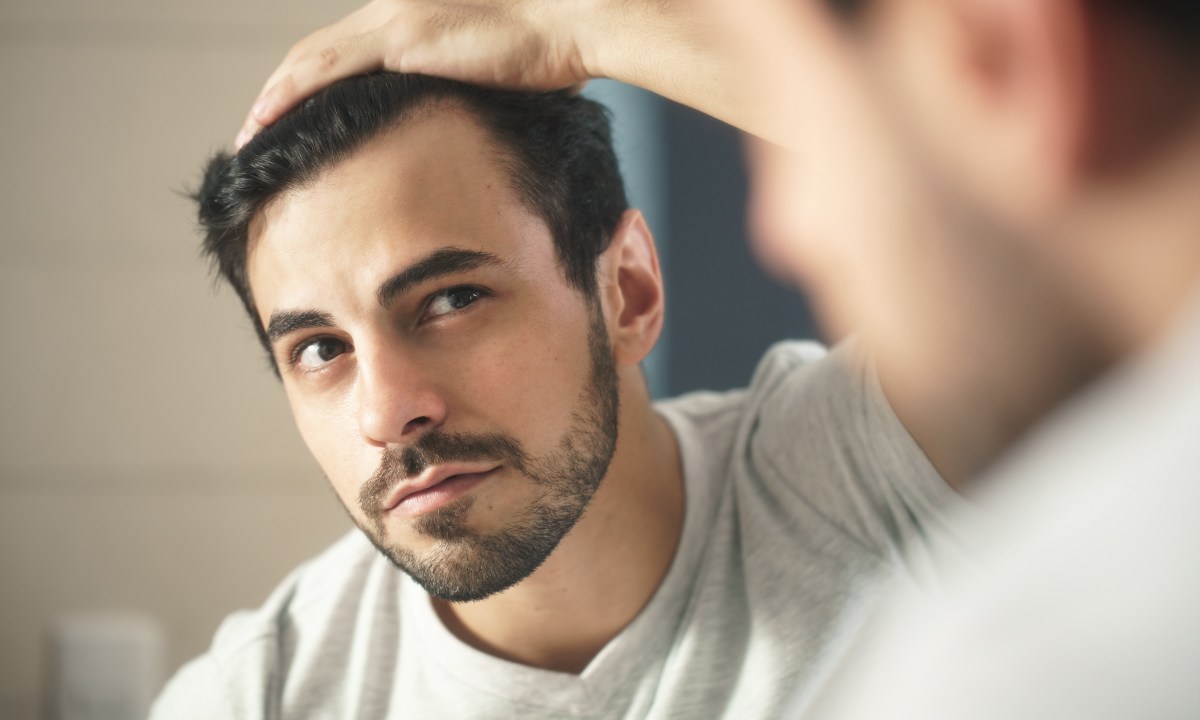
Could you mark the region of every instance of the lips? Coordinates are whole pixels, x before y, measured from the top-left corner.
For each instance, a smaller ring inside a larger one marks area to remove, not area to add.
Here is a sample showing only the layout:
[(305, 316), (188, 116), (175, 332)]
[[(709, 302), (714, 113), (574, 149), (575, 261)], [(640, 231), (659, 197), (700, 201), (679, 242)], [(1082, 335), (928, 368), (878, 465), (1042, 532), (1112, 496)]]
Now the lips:
[(382, 506), (383, 512), (402, 511), (406, 514), (418, 514), (450, 501), (489, 477), (500, 466), (492, 464), (464, 463), (447, 464), (431, 466), (415, 478), (402, 482), (385, 496)]

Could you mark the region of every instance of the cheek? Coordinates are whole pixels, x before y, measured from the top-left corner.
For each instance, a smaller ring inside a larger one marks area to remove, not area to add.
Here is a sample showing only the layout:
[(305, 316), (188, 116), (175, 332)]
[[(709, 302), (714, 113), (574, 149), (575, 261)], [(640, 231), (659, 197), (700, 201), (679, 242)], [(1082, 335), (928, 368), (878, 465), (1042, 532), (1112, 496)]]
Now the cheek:
[(379, 451), (370, 449), (361, 437), (355, 412), (346, 400), (319, 403), (307, 398), (298, 398), (289, 393), (289, 400), (296, 426), (305, 444), (339, 497), (357, 516), (357, 495), (359, 487), (376, 470)]
[[(560, 440), (562, 432), (570, 425), (581, 392), (587, 387), (591, 367), (585, 310), (580, 307), (565, 311), (532, 312), (523, 314), (519, 325), (494, 333), (471, 353), (455, 359), (453, 374), (447, 385), (452, 393), (449, 420), (452, 429), (502, 432), (517, 437), (530, 453), (541, 454)], [(572, 304), (582, 305), (576, 298)]]

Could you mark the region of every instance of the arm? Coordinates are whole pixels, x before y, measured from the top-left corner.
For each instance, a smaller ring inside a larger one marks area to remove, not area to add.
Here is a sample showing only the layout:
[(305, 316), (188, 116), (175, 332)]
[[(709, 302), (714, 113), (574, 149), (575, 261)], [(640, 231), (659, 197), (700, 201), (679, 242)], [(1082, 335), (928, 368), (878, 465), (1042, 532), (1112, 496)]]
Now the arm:
[(471, 0), (465, 3), (441, 0), (373, 0), (358, 11), (298, 42), (266, 83), (237, 141), (239, 146), (263, 126), (271, 123), (300, 101), (338, 79), (378, 69), (443, 76), (479, 84), (536, 90), (570, 87), (594, 77), (607, 77), (636, 85), (778, 142), (763, 103), (753, 103), (747, 78), (752, 76), (749, 53), (742, 53), (726, 17), (734, 0)]

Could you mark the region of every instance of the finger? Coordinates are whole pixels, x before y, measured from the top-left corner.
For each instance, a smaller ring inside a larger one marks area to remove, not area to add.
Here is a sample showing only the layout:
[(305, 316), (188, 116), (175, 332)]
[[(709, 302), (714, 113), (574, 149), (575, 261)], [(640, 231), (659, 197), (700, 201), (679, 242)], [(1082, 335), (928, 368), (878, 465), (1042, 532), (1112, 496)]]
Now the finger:
[(381, 36), (377, 31), (353, 37), (336, 44), (324, 46), (320, 49), (304, 54), (267, 89), (260, 96), (251, 110), (251, 118), (261, 126), (269, 125), (297, 104), (318, 91), (339, 80), (383, 67), (384, 57)]
[[(294, 72), (301, 59), (322, 47), (336, 45), (340, 39), (369, 34), (371, 30), (383, 24), (387, 18), (386, 7), (376, 2), (371, 2), (342, 19), (319, 29), (294, 44), (260, 89), (255, 99), (256, 105), (269, 90)], [(239, 149), (264, 127), (267, 121), (259, 123), (253, 109), (247, 115), (235, 140), (235, 149)], [(287, 111), (283, 108), (271, 121)]]
[(337, 45), (342, 39), (367, 34), (373, 27), (377, 27), (380, 23), (371, 21), (370, 17), (361, 14), (372, 6), (367, 6), (337, 22), (319, 29), (296, 43), (290, 48), (282, 61), (262, 85), (256, 99), (260, 98), (281, 79), (294, 71), (302, 58), (327, 46)]
[[(322, 42), (322, 35), (327, 36), (337, 31), (337, 25), (323, 28), (294, 44), (288, 51), (283, 60), (274, 70), (260, 88), (255, 98), (254, 104), (258, 103), (268, 90), (292, 72), (299, 58), (308, 52), (310, 47)], [(253, 107), (245, 117), (234, 142), (235, 151), (239, 149), (263, 127), (255, 118)]]
[(250, 117), (247, 117), (242, 126), (235, 140), (234, 145), (235, 150), (239, 150), (263, 128)]

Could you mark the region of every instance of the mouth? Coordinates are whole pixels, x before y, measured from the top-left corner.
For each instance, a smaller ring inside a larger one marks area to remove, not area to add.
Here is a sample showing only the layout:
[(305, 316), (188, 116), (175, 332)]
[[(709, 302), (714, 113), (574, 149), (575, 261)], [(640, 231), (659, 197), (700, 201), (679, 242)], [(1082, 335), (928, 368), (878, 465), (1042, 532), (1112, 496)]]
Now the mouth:
[(456, 464), (431, 467), (415, 478), (402, 483), (389, 494), (382, 506), (385, 513), (402, 517), (414, 517), (436, 509), (467, 493), (492, 476), (500, 469), (499, 465), (489, 466)]

